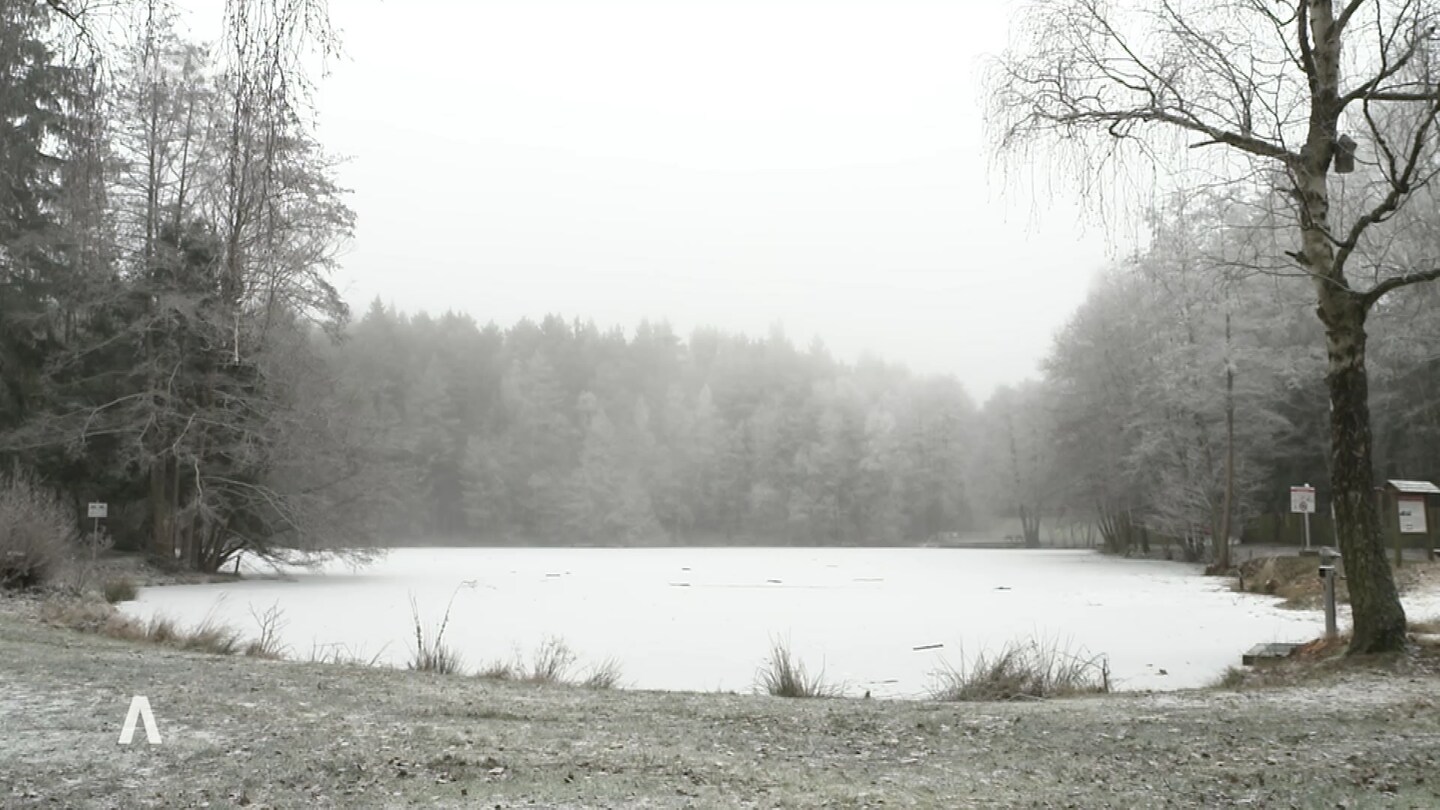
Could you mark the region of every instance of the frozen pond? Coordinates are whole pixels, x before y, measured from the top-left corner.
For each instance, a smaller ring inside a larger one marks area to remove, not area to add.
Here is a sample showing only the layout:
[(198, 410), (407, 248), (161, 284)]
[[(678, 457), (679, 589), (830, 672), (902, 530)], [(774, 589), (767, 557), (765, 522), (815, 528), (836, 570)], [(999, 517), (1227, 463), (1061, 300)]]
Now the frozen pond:
[(1324, 631), (1320, 613), (1280, 610), (1267, 598), (1229, 592), (1229, 580), (1198, 576), (1196, 567), (1174, 563), (1117, 559), (1081, 551), (902, 549), (542, 549), (400, 549), (362, 570), (340, 564), (282, 579), (255, 579), (238, 583), (147, 588), (123, 610), (144, 619), (158, 612), (190, 625), (208, 616), (253, 635), (256, 614), (277, 605), (284, 614), (283, 638), (294, 658), (331, 645), (402, 667), (413, 647), (412, 594), (432, 631), (453, 594), (455, 600), (446, 641), (461, 653), (468, 670), (501, 658), (528, 657), (548, 637), (561, 637), (587, 665), (611, 657), (621, 664), (624, 685), (634, 688), (750, 691), (773, 638), (783, 639), (812, 670), (823, 666), (827, 680), (844, 683), (850, 695), (923, 696), (942, 662), (960, 663), (962, 651), (995, 650), (1010, 640), (1038, 638), (1108, 655), (1115, 683), (1124, 689), (1169, 689), (1204, 685), (1258, 642), (1306, 640)]

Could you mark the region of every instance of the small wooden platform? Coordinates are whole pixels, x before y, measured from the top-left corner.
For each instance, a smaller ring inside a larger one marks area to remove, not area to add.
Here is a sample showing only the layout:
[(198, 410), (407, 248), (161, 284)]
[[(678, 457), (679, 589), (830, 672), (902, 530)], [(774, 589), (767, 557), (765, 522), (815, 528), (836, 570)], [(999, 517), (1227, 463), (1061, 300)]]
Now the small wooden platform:
[(1242, 664), (1248, 666), (1261, 665), (1278, 662), (1290, 657), (1294, 650), (1302, 645), (1298, 643), (1263, 643), (1252, 646), (1242, 657)]

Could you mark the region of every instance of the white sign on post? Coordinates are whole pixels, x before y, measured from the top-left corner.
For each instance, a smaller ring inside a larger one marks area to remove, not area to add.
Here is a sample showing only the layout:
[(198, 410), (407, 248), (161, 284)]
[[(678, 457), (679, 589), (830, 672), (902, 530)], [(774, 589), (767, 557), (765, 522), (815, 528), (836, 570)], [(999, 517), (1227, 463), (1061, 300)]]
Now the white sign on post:
[(1291, 512), (1304, 514), (1304, 548), (1307, 552), (1310, 548), (1310, 515), (1316, 511), (1316, 496), (1314, 487), (1307, 485), (1290, 488), (1291, 498)]
[(1290, 487), (1292, 513), (1300, 513), (1311, 514), (1316, 511), (1316, 497), (1314, 488), (1308, 486)]
[(1424, 497), (1413, 497), (1399, 496), (1397, 499), (1399, 532), (1413, 534), (1427, 534), (1426, 505)]
[(88, 505), (88, 517), (93, 519), (108, 518), (108, 504), (104, 502), (90, 502)]

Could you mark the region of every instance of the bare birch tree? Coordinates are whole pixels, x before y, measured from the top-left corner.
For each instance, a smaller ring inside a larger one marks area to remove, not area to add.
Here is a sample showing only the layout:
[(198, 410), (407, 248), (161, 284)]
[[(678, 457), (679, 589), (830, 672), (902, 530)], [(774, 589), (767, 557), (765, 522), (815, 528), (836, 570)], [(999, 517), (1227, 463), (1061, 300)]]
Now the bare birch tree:
[[(1104, 0), (1040, 0), (1026, 13), (1020, 40), (994, 67), (990, 114), (996, 145), (1002, 153), (1042, 141), (1073, 148), (1083, 182), (1093, 190), (1097, 171), (1132, 154), (1172, 167), (1186, 163), (1177, 157), (1215, 146), (1225, 151), (1202, 164), (1190, 164), (1213, 180), (1273, 185), (1294, 241), (1270, 269), (1312, 278), (1318, 317), (1326, 328), (1330, 409), (1330, 472), (1354, 615), (1351, 654), (1398, 649), (1404, 644), (1405, 615), (1383, 550), (1375, 502), (1366, 364), (1366, 318), (1387, 292), (1440, 278), (1440, 263), (1433, 257), (1401, 263), (1385, 249), (1408, 202), (1431, 182), (1436, 169), (1436, 116), (1440, 109), (1439, 3), (1426, 0), (1259, 0), (1108, 2)], [(1350, 182), (1344, 176), (1358, 160), (1361, 169)]]

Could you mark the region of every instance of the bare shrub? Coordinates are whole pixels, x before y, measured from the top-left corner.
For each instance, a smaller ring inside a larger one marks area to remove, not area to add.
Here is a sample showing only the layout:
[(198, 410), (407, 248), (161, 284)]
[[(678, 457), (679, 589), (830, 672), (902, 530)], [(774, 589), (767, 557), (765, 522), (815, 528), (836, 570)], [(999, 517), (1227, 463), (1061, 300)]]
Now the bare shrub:
[(820, 698), (837, 697), (843, 694), (843, 687), (825, 682), (823, 669), (812, 676), (807, 671), (806, 666), (793, 655), (787, 642), (776, 640), (772, 642), (771, 656), (757, 673), (757, 689), (773, 696), (792, 698)]
[(78, 533), (73, 513), (57, 496), (42, 487), (31, 474), (18, 470), (6, 476), (0, 476), (0, 589), (25, 589), (47, 584), (54, 579), (77, 544)]
[(990, 654), (983, 651), (969, 662), (962, 660), (958, 668), (947, 664), (935, 674), (936, 685), (932, 690), (932, 698), (947, 701), (995, 701), (1060, 697), (1091, 693), (1109, 693), (1111, 688), (1108, 660), (1105, 656), (1073, 651), (1056, 641), (1042, 642), (1032, 641), (1007, 643), (998, 653)]
[(548, 637), (534, 653), (530, 670), (526, 676), (526, 680), (537, 683), (565, 683), (569, 673), (578, 658), (562, 637)]
[[(100, 559), (101, 555), (113, 548), (113, 538), (105, 529), (77, 532), (75, 543), (75, 552), (71, 557), (69, 585), (76, 594), (83, 594), (89, 589), (91, 580), (101, 569)], [(102, 593), (108, 594), (109, 583), (102, 584)], [(110, 600), (107, 594), (107, 601), (125, 601), (120, 599)], [(133, 593), (129, 598), (134, 599)]]
[(1211, 688), (1222, 689), (1239, 689), (1245, 686), (1249, 679), (1249, 673), (1242, 668), (1230, 665), (1213, 683)]
[(243, 652), (245, 656), (276, 660), (284, 657), (285, 649), (280, 640), (280, 634), (288, 623), (284, 620), (283, 613), (276, 603), (263, 612), (257, 612), (252, 606), (249, 612), (257, 624), (259, 631), (257, 637), (244, 645)]
[(126, 577), (108, 580), (102, 586), (103, 596), (106, 602), (112, 604), (136, 599), (138, 592), (138, 588), (134, 581)]

